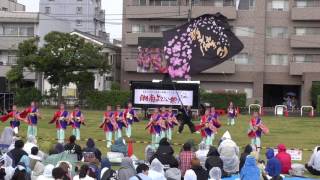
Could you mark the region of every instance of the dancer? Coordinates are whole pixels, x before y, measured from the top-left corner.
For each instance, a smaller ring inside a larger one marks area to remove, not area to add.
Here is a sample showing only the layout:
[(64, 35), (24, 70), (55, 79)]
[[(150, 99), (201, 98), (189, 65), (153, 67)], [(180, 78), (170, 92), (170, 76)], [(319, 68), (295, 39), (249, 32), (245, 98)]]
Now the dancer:
[(228, 122), (227, 124), (232, 126), (235, 125), (235, 120), (237, 116), (237, 112), (238, 113), (235, 107), (234, 106), (233, 102), (230, 102), (229, 105), (228, 110), (227, 108), (228, 112)]
[(120, 105), (117, 105), (116, 107), (116, 111), (114, 113), (114, 118), (117, 124), (117, 129), (115, 131), (115, 139), (118, 139), (122, 137), (122, 129), (123, 127), (127, 127), (127, 124), (123, 117), (123, 111), (122, 113)]
[(172, 107), (171, 106), (168, 108), (167, 117), (168, 117), (167, 120), (167, 127), (166, 136), (169, 140), (170, 142), (172, 139), (172, 134), (174, 127), (175, 126), (179, 124), (176, 118), (176, 114), (172, 111)]
[(117, 129), (117, 124), (114, 118), (114, 114), (110, 105), (108, 105), (104, 114), (103, 118), (103, 122), (101, 123), (100, 128), (103, 128), (104, 132), (105, 132), (107, 144), (107, 148), (110, 148), (112, 144), (112, 136), (113, 132)]
[(127, 137), (130, 138), (132, 134), (132, 126), (133, 122), (137, 122), (139, 121), (138, 119), (135, 111), (132, 107), (132, 103), (130, 101), (127, 105), (127, 110), (126, 108), (123, 114), (126, 122), (127, 123), (126, 132)]
[(207, 147), (212, 146), (214, 138), (214, 134), (217, 133), (217, 129), (214, 125), (213, 123), (214, 117), (210, 115), (210, 110), (206, 108), (205, 113), (201, 118), (200, 128), (201, 130), (201, 135), (203, 139), (202, 141), (206, 144)]
[(85, 120), (83, 113), (80, 111), (80, 107), (79, 105), (75, 105), (74, 107), (74, 111), (70, 114), (69, 123), (72, 127), (73, 128), (72, 133), (76, 138), (76, 140), (80, 140), (80, 128), (81, 124), (84, 125), (85, 125), (84, 119)]
[(162, 122), (161, 126), (160, 139), (161, 140), (163, 138), (167, 137), (166, 136), (168, 121), (168, 112), (167, 114), (166, 109), (163, 105), (160, 110), (161, 112), (160, 111), (161, 119), (161, 124)]
[(2, 122), (4, 122), (8, 120), (10, 118), (12, 118), (11, 122), (10, 120), (10, 125), (16, 135), (17, 134), (19, 133), (20, 121), (22, 121), (28, 123), (28, 122), (25, 118), (21, 117), (16, 105), (12, 105), (12, 111), (5, 115), (2, 115), (0, 118)]
[(54, 123), (56, 124), (57, 134), (57, 138), (59, 143), (64, 143), (65, 135), (65, 131), (67, 127), (68, 123), (69, 112), (65, 110), (65, 106), (63, 103), (59, 105), (59, 109), (55, 112), (53, 117), (51, 121), (49, 122), (50, 124)]
[[(219, 114), (215, 111), (215, 107), (211, 107), (210, 112), (210, 113), (212, 124), (217, 130), (218, 132), (218, 130), (221, 126), (221, 123), (219, 119)], [(214, 134), (212, 134), (212, 142), (214, 139), (214, 135), (218, 133), (217, 132)]]
[(181, 113), (181, 120), (180, 125), (178, 130), (178, 134), (181, 134), (184, 128), (185, 123), (186, 124), (188, 125), (191, 132), (192, 133), (196, 132), (195, 129), (195, 127), (193, 123), (192, 122), (192, 115), (191, 106), (189, 106), (185, 108), (181, 107), (179, 110)]
[(39, 110), (35, 101), (32, 101), (30, 107), (26, 108), (22, 113), (22, 114), (26, 114), (28, 122), (28, 126), (27, 137), (32, 136), (36, 137), (37, 135), (37, 127), (38, 119), (40, 118), (40, 114)]
[(254, 149), (255, 150), (259, 152), (260, 152), (261, 146), (261, 139), (262, 133), (267, 134), (269, 131), (267, 127), (263, 124), (261, 119), (259, 116), (258, 112), (254, 112), (252, 117), (250, 121), (248, 133), (248, 135), (251, 140), (251, 144)]
[(150, 135), (151, 133), (152, 139), (152, 143), (151, 145), (153, 149), (157, 148), (159, 144), (161, 131), (162, 125), (164, 123), (160, 122), (162, 121), (161, 115), (158, 108), (155, 108), (153, 113), (150, 118), (149, 122), (146, 127), (147, 130), (148, 128)]

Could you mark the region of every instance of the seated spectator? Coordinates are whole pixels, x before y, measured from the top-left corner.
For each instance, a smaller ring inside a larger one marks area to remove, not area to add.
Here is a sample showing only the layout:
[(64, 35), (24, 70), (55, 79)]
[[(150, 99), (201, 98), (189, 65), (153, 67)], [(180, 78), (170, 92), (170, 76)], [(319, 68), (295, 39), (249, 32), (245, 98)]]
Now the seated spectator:
[(162, 163), (156, 158), (151, 162), (150, 169), (148, 175), (152, 180), (166, 180), (166, 179), (164, 175), (164, 167)]
[(64, 147), (61, 143), (57, 143), (54, 147), (49, 150), (49, 155), (59, 154), (63, 152), (64, 152)]
[(281, 173), (284, 174), (288, 174), (290, 169), (291, 169), (291, 158), (290, 153), (289, 155), (286, 151), (286, 148), (284, 144), (279, 144), (278, 147), (278, 155), (277, 153), (276, 158), (280, 161), (281, 165)]
[(200, 161), (199, 159), (195, 158), (193, 160), (192, 158), (191, 165), (191, 169), (195, 172), (197, 176), (197, 180), (203, 180), (208, 179), (208, 172), (201, 166)]
[(100, 162), (101, 160), (101, 151), (97, 148), (96, 148), (94, 140), (91, 138), (89, 138), (86, 143), (86, 147), (83, 149), (83, 153), (89, 152), (93, 152), (95, 154), (95, 158), (97, 158)]
[(274, 179), (280, 179), (281, 165), (280, 161), (274, 156), (274, 150), (272, 149), (267, 149), (266, 153), (266, 157), (268, 161), (267, 162), (265, 170), (266, 174)]
[(124, 157), (126, 158), (123, 158), (121, 163), (120, 168), (118, 171), (118, 179), (121, 180), (127, 180), (131, 177), (136, 175), (136, 173), (133, 163), (132, 159), (128, 157)]
[(222, 136), (221, 142), (218, 148), (218, 151), (223, 162), (223, 170), (228, 173), (231, 174), (237, 173), (239, 170), (239, 157), (238, 159), (239, 153), (239, 148), (233, 140), (232, 140), (230, 135), (228, 131)]
[(31, 179), (37, 179), (37, 177), (41, 175), (42, 173), (43, 175), (44, 170), (44, 166), (42, 162), (41, 161), (41, 157), (38, 156), (38, 152), (39, 152), (38, 148), (35, 146), (36, 147), (32, 147), (31, 152), (30, 156), (29, 154), (30, 164), (30, 168), (32, 172), (31, 175)]
[(152, 158), (156, 151), (155, 150), (151, 145), (147, 145), (145, 149), (145, 161), (147, 162), (151, 162), (151, 158)]
[(28, 180), (32, 179), (30, 178), (30, 174), (27, 172), (27, 168), (25, 164), (20, 162), (19, 162), (16, 167), (13, 175), (11, 180)]
[(82, 151), (80, 146), (75, 143), (76, 139), (77, 138), (73, 135), (72, 134), (69, 138), (69, 143), (64, 146), (64, 150), (71, 154), (77, 154), (77, 155), (79, 162), (82, 158)]
[(14, 132), (12, 128), (10, 127), (6, 127), (3, 131), (1, 135), (0, 142), (0, 151), (3, 153), (9, 152), (8, 151), (9, 146), (13, 143), (14, 139)]
[(52, 175), (55, 180), (62, 180), (63, 179), (64, 180), (65, 175), (65, 171), (60, 167), (57, 167), (52, 170)]
[(7, 155), (11, 158), (13, 162), (12, 163), (12, 167), (16, 167), (16, 166), (20, 161), (23, 156), (28, 156), (28, 154), (23, 150), (24, 142), (21, 140), (17, 140), (15, 143), (14, 149), (10, 151), (9, 151)]
[(15, 170), (16, 169), (12, 167), (12, 160), (8, 155), (4, 155), (0, 158), (4, 160), (5, 161), (1, 163), (3, 164), (2, 167), (5, 171), (5, 175), (4, 179), (7, 180), (11, 180)]
[(33, 147), (37, 147), (37, 141), (35, 136), (29, 135), (27, 139), (27, 141), (24, 145), (24, 146), (23, 150), (26, 151), (30, 156), (31, 152), (31, 148)]
[(194, 157), (195, 159), (195, 154), (192, 150), (191, 148), (192, 148), (191, 144), (187, 142), (183, 146), (183, 150), (184, 151), (180, 152), (179, 158), (180, 162), (180, 167), (179, 167), (181, 171), (182, 176), (184, 176), (184, 175), (186, 171), (187, 170), (191, 168), (191, 161)]
[(253, 150), (251, 145), (249, 144), (247, 145), (246, 146), (243, 153), (241, 154), (240, 159), (239, 170), (240, 172), (245, 162), (246, 158), (252, 151)]
[(205, 162), (207, 158), (207, 156), (209, 149), (208, 151), (207, 147), (204, 142), (201, 142), (199, 145), (199, 150), (195, 152), (196, 156), (200, 161), (202, 167), (205, 167)]
[(221, 169), (222, 173), (222, 177), (226, 177), (228, 173), (224, 172), (223, 167), (223, 162), (218, 151), (215, 147), (211, 146), (207, 155), (207, 159), (205, 163), (205, 168), (206, 168), (208, 172), (214, 167), (217, 167)]
[(116, 179), (117, 175), (116, 170), (115, 172), (112, 168), (111, 170), (111, 164), (108, 158), (105, 158), (101, 160), (101, 167), (100, 176), (100, 180), (105, 180)]
[(165, 171), (165, 176), (167, 179), (168, 180), (181, 180), (181, 172), (179, 168), (178, 170), (178, 165), (175, 167), (171, 167)]
[(62, 152), (58, 154), (54, 154), (47, 157), (43, 162), (44, 165), (53, 164), (53, 165), (57, 165), (61, 163), (61, 160), (65, 161), (63, 162), (68, 162), (72, 167), (70, 168), (71, 174), (74, 174), (74, 172), (76, 165), (78, 162), (77, 155), (75, 154), (70, 154), (67, 152)]
[(320, 146), (317, 146), (315, 150), (311, 156), (310, 160), (309, 161), (305, 166), (308, 171), (313, 175), (320, 176)]
[(188, 169), (188, 171), (187, 169), (184, 176), (184, 180), (197, 180), (197, 176), (193, 170), (192, 169)]
[(159, 146), (155, 154), (151, 157), (150, 162), (150, 163), (156, 158), (164, 165), (169, 165), (169, 167), (172, 167), (177, 166), (178, 162), (176, 158), (174, 156), (174, 151), (167, 139), (168, 138), (164, 138), (159, 142)]
[(88, 175), (89, 173), (89, 166), (85, 164), (81, 166), (79, 174), (80, 175), (76, 175), (73, 179), (74, 180), (96, 180)]
[(149, 167), (145, 164), (141, 164), (139, 165), (138, 165), (136, 169), (137, 173), (137, 175), (131, 177), (129, 180), (151, 180), (150, 176), (149, 178), (148, 175)]
[(71, 180), (72, 178), (71, 172), (72, 166), (72, 164), (70, 162), (66, 161), (61, 161), (57, 163), (57, 166), (63, 169), (64, 173), (64, 180), (70, 179)]
[(122, 138), (118, 138), (112, 146), (111, 144), (111, 152), (118, 152), (124, 154), (125, 157), (128, 153), (128, 149), (126, 144), (125, 144), (123, 139)]
[(46, 166), (45, 165), (44, 171), (42, 175), (38, 176), (37, 180), (54, 180), (52, 175), (52, 171), (54, 168), (54, 166), (50, 164)]
[(240, 173), (240, 179), (243, 180), (260, 180), (260, 171), (258, 167), (257, 168), (256, 160), (253, 156), (249, 155), (250, 156), (247, 156), (245, 163)]
[(221, 170), (219, 167), (213, 167), (209, 172), (210, 179), (208, 180), (221, 180), (222, 175)]

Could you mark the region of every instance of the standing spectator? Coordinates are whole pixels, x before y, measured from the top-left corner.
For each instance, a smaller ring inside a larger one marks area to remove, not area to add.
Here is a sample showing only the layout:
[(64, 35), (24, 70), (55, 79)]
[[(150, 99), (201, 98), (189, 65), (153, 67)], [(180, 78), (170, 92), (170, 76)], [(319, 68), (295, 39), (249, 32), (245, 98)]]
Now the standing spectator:
[(250, 155), (246, 157), (246, 160), (244, 165), (240, 173), (240, 179), (243, 180), (260, 180), (260, 171), (258, 167), (257, 166), (255, 157), (254, 157)]
[(64, 146), (65, 151), (69, 152), (71, 154), (77, 154), (77, 155), (79, 162), (82, 158), (82, 151), (80, 146), (75, 143), (76, 139), (76, 136), (72, 135), (69, 138), (69, 143)]
[(8, 152), (8, 150), (9, 146), (13, 143), (14, 139), (14, 132), (12, 128), (10, 127), (6, 127), (3, 131), (1, 135), (0, 142), (0, 151), (4, 153)]
[(127, 180), (131, 177), (136, 175), (136, 171), (134, 167), (132, 159), (128, 157), (124, 157), (126, 158), (123, 158), (121, 163), (120, 168), (118, 171), (118, 179), (121, 180)]
[(186, 171), (187, 170), (191, 168), (191, 160), (195, 157), (195, 153), (192, 151), (191, 150), (191, 144), (189, 143), (185, 143), (183, 146), (183, 150), (180, 154), (179, 156), (180, 164), (180, 168), (182, 176), (184, 176), (184, 175)]
[(288, 174), (290, 169), (291, 169), (291, 158), (290, 153), (289, 155), (286, 151), (286, 146), (283, 144), (279, 144), (278, 147), (278, 155), (277, 153), (276, 158), (280, 161), (281, 165), (281, 173), (284, 174)]
[(190, 169), (186, 171), (184, 176), (184, 180), (197, 180), (197, 176), (195, 172), (191, 169)]
[(217, 167), (220, 168), (221, 171), (223, 175), (223, 177), (227, 175), (226, 174), (223, 169), (223, 162), (218, 151), (215, 147), (211, 146), (208, 153), (206, 162), (205, 163), (205, 169), (206, 167), (207, 171), (210, 171), (213, 167)]
[(200, 161), (199, 159), (195, 158), (193, 160), (192, 158), (191, 165), (192, 166), (191, 169), (196, 173), (197, 177), (197, 180), (204, 180), (208, 179), (208, 172), (201, 166)]
[(177, 160), (174, 156), (174, 151), (169, 142), (167, 138), (164, 138), (160, 140), (158, 149), (157, 150), (154, 155), (150, 158), (150, 163), (156, 158), (164, 165), (169, 165), (170, 167), (174, 167), (178, 165), (178, 161)]
[(149, 167), (145, 164), (142, 164), (138, 165), (138, 166), (136, 170), (137, 171), (137, 175), (131, 177), (129, 180), (151, 180), (150, 176), (149, 178), (148, 175)]
[(280, 161), (276, 158), (274, 156), (274, 150), (272, 149), (267, 149), (266, 155), (267, 161), (268, 159), (267, 164), (265, 170), (267, 174), (268, 175), (270, 176), (274, 179), (276, 179), (280, 178), (281, 166)]
[(221, 170), (219, 167), (213, 167), (209, 172), (210, 179), (208, 180), (221, 180), (222, 175)]
[(83, 153), (90, 152), (94, 153), (96, 159), (97, 158), (100, 162), (101, 160), (101, 152), (95, 145), (95, 143), (93, 139), (91, 138), (89, 138), (86, 143), (86, 147), (83, 149)]
[(311, 156), (310, 160), (309, 161), (305, 166), (308, 171), (313, 175), (320, 176), (320, 146), (317, 146), (315, 150)]
[(245, 162), (246, 158), (252, 151), (253, 150), (251, 145), (250, 144), (246, 146), (243, 153), (241, 154), (240, 159), (239, 170), (240, 172)]
[(195, 127), (193, 123), (192, 122), (192, 115), (191, 106), (187, 106), (186, 108), (181, 107), (179, 110), (181, 113), (180, 125), (178, 131), (179, 134), (182, 133), (183, 129), (184, 129), (184, 125), (186, 124), (188, 125), (191, 132), (192, 133), (196, 132), (195, 131)]
[(238, 172), (239, 170), (239, 148), (236, 143), (232, 140), (230, 135), (228, 131), (223, 135), (222, 140), (218, 148), (218, 151), (223, 162), (223, 167), (224, 171), (230, 174), (233, 174)]
[(80, 175), (76, 175), (73, 179), (74, 180), (96, 180), (88, 175), (89, 173), (89, 166), (85, 164), (81, 166), (79, 174)]
[(20, 161), (23, 156), (28, 156), (28, 154), (23, 150), (24, 142), (22, 140), (18, 140), (15, 142), (14, 149), (10, 151), (9, 151), (7, 155), (13, 160), (13, 162), (12, 166), (14, 167), (18, 166), (17, 165)]
[(148, 175), (152, 180), (166, 180), (166, 179), (164, 175), (164, 167), (162, 163), (156, 158), (151, 162), (150, 169)]
[(50, 164), (48, 165), (46, 165), (44, 169), (43, 175), (41, 175), (36, 179), (39, 180), (54, 180), (52, 174), (52, 170), (53, 172), (54, 166)]

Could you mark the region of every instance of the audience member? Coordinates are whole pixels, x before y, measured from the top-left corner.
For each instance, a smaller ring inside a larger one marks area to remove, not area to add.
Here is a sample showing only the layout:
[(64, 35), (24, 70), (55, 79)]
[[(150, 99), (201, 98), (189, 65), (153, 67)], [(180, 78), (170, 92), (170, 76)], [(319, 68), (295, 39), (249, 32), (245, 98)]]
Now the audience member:
[(76, 136), (72, 135), (69, 138), (69, 143), (64, 146), (64, 150), (71, 154), (77, 154), (77, 155), (79, 162), (82, 158), (82, 151), (80, 146), (76, 144)]
[(223, 169), (223, 162), (218, 151), (215, 147), (211, 146), (207, 155), (207, 159), (205, 163), (205, 168), (206, 168), (208, 172), (214, 167), (219, 167), (221, 169), (222, 173), (222, 177), (226, 177), (227, 175), (227, 174)]
[(183, 146), (183, 150), (184, 151), (180, 152), (179, 158), (180, 162), (180, 166), (179, 167), (181, 171), (182, 176), (184, 176), (184, 175), (186, 171), (187, 170), (191, 168), (191, 160), (195, 157), (195, 153), (193, 152), (191, 148), (192, 148), (191, 144), (187, 142)]
[(136, 171), (134, 167), (132, 159), (128, 157), (124, 157), (126, 158), (123, 158), (121, 163), (120, 168), (118, 171), (118, 179), (121, 180), (127, 180), (131, 177), (136, 175)]
[(0, 151), (4, 153), (8, 152), (8, 149), (10, 145), (14, 142), (14, 132), (12, 128), (10, 127), (5, 127), (5, 128), (2, 133), (1, 135), (0, 142)]
[(13, 175), (11, 180), (31, 180), (30, 174), (27, 172), (27, 168), (25, 164), (21, 162), (19, 162), (16, 167)]
[(52, 175), (55, 180), (63, 180), (65, 176), (65, 172), (61, 167), (57, 167), (52, 170)]
[(218, 167), (213, 167), (209, 172), (210, 179), (208, 180), (221, 180), (222, 176), (222, 173), (220, 168)]
[(150, 176), (149, 178), (148, 175), (149, 167), (145, 164), (141, 164), (139, 165), (138, 165), (136, 169), (137, 173), (136, 175), (131, 177), (129, 180), (151, 180)]
[(201, 166), (200, 161), (198, 158), (194, 158), (193, 160), (192, 158), (191, 165), (191, 169), (195, 172), (197, 176), (197, 180), (203, 180), (208, 179), (208, 172)]
[(239, 148), (233, 140), (232, 140), (230, 135), (228, 131), (222, 136), (221, 142), (218, 148), (218, 151), (223, 162), (223, 168), (226, 173), (233, 174), (238, 172), (239, 170)]
[(79, 173), (79, 175), (77, 175), (72, 179), (75, 180), (94, 180), (94, 178), (93, 178), (88, 175), (89, 173), (89, 166), (85, 164), (81, 166)]
[(246, 146), (243, 153), (241, 154), (240, 159), (239, 170), (240, 172), (245, 162), (246, 158), (253, 150), (251, 145), (250, 144), (246, 145)]
[(167, 165), (170, 167), (174, 167), (178, 165), (178, 161), (177, 160), (174, 156), (174, 151), (169, 142), (167, 138), (164, 138), (160, 140), (158, 149), (157, 150), (153, 156), (151, 158), (149, 162), (151, 163), (156, 157), (163, 165)]
[(115, 171), (111, 168), (111, 164), (108, 158), (105, 158), (101, 160), (101, 167), (100, 176), (100, 180), (108, 180), (117, 179), (117, 175), (116, 171)]
[(162, 163), (156, 158), (151, 162), (150, 169), (148, 175), (152, 180), (166, 180), (165, 176), (164, 175), (164, 167)]
[(305, 165), (306, 169), (313, 175), (320, 176), (320, 146), (316, 147), (313, 153), (310, 158), (309, 162)]
[(91, 138), (89, 138), (86, 143), (86, 147), (83, 149), (83, 153), (90, 152), (94, 153), (96, 159), (97, 158), (100, 162), (101, 160), (101, 152), (95, 145), (95, 143), (93, 139)]
[(37, 147), (37, 141), (35, 136), (29, 135), (27, 139), (27, 141), (24, 145), (23, 150), (29, 154), (30, 156), (31, 152), (31, 148), (33, 147)]
[(111, 151), (114, 152), (118, 152), (124, 154), (125, 157), (128, 153), (128, 149), (126, 144), (125, 144), (123, 139), (122, 138), (118, 138), (117, 141), (116, 139), (113, 145), (111, 145)]
[(260, 180), (260, 171), (258, 167), (257, 168), (256, 160), (253, 156), (249, 155), (246, 158), (245, 164), (244, 165), (240, 173), (240, 179), (243, 180)]
[(192, 169), (188, 169), (188, 171), (187, 169), (184, 176), (184, 180), (197, 180), (197, 176), (193, 170)]
[(277, 153), (276, 158), (280, 161), (281, 165), (281, 173), (284, 174), (288, 174), (290, 169), (291, 169), (291, 158), (290, 153), (289, 155), (286, 151), (286, 146), (283, 144), (279, 144), (278, 147), (278, 155)]
[(38, 176), (37, 180), (54, 180), (53, 176), (52, 175), (52, 171), (54, 168), (54, 166), (50, 164), (48, 165), (46, 165), (44, 169), (44, 171), (42, 175)]
[(8, 152), (8, 156), (13, 160), (12, 166), (15, 167), (16, 167), (16, 166), (20, 161), (23, 156), (28, 156), (28, 154), (23, 150), (24, 144), (25, 143), (21, 140), (17, 140), (15, 143), (14, 149)]
[(196, 156), (200, 161), (202, 167), (205, 167), (205, 162), (207, 158), (207, 155), (209, 150), (207, 148), (206, 144), (203, 142), (202, 141), (199, 145), (199, 147), (198, 151), (195, 152)]
[(42, 173), (43, 175), (44, 170), (44, 166), (42, 162), (41, 161), (41, 157), (38, 156), (38, 151), (39, 153), (38, 147), (34, 146), (31, 150), (31, 154), (29, 155), (30, 163), (30, 168), (32, 172), (31, 174), (31, 178), (32, 180), (37, 179), (37, 177), (41, 175)]
[(267, 162), (265, 170), (266, 174), (274, 179), (278, 179), (282, 177), (280, 177), (281, 169), (281, 164), (279, 160), (274, 156), (274, 150), (270, 148), (271, 149), (267, 149), (266, 153), (266, 157), (268, 161)]

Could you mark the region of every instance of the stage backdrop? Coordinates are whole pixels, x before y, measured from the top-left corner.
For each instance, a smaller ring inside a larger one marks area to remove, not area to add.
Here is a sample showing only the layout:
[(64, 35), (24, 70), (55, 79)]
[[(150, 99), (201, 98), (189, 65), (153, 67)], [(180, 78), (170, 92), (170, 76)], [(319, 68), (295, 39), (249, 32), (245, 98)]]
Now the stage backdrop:
[(137, 82), (132, 82), (131, 85), (133, 103), (135, 107), (142, 107), (149, 108), (163, 106), (167, 106), (180, 107), (182, 104), (186, 106), (192, 106), (192, 108), (198, 108), (199, 102), (199, 85), (191, 83), (167, 83)]

